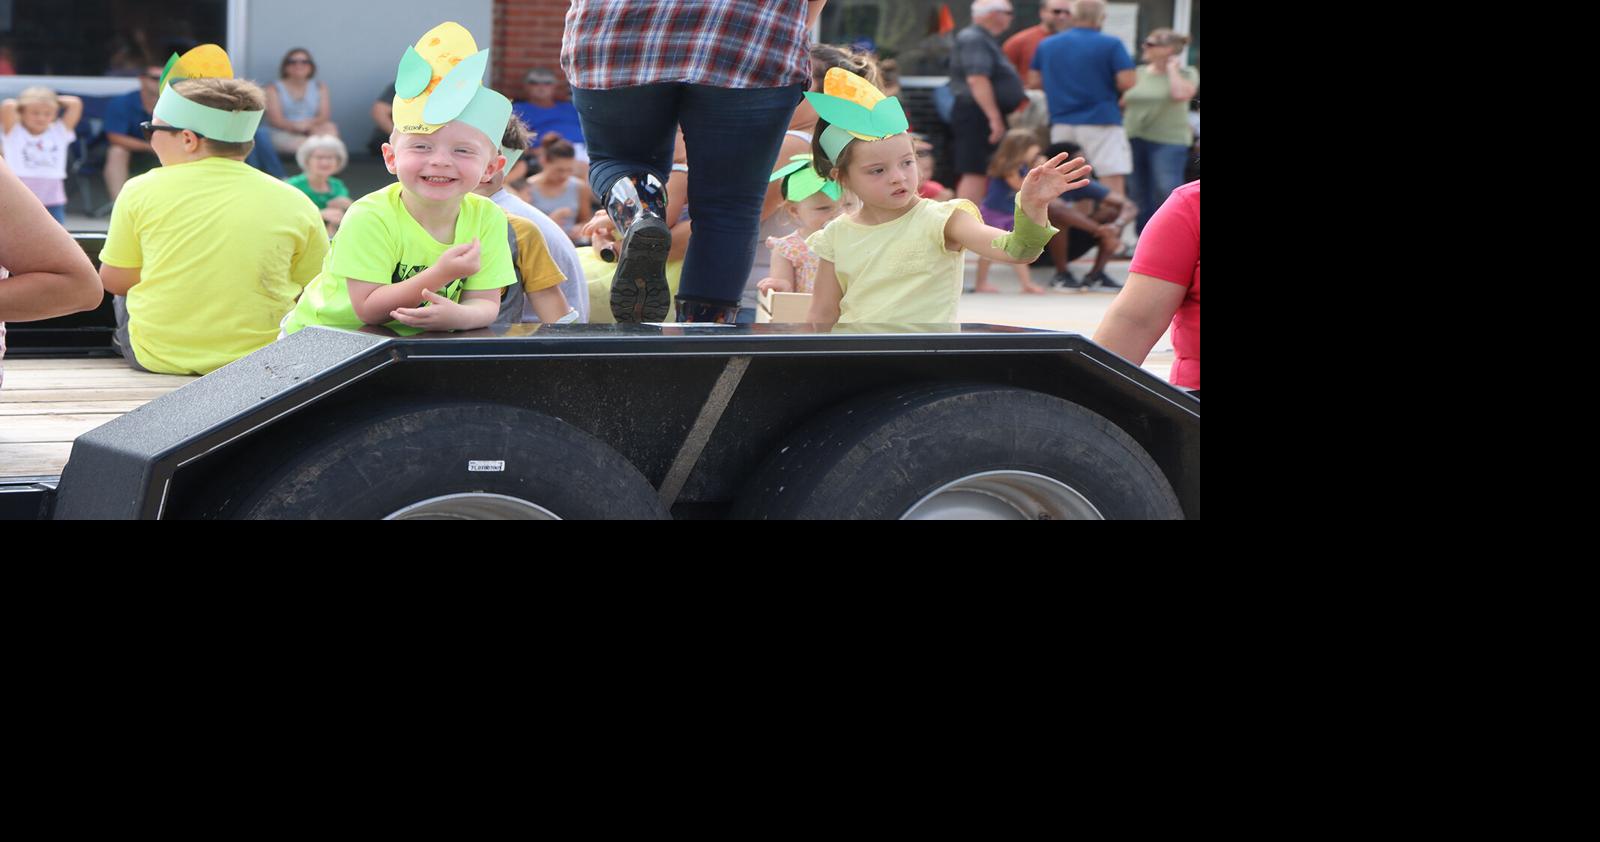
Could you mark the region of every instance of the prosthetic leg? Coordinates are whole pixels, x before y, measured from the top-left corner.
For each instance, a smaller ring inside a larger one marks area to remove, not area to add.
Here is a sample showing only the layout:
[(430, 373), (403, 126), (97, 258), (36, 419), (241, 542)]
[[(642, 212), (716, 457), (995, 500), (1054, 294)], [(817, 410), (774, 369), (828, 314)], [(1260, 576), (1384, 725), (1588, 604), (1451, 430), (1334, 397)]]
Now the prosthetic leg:
[(621, 232), (619, 264), (612, 281), (610, 303), (614, 319), (619, 323), (660, 322), (667, 316), (671, 303), (671, 296), (665, 273), (665, 265), (671, 245), (671, 232), (664, 218), (666, 211), (666, 190), (656, 177), (648, 173), (635, 173), (615, 181), (607, 200), (607, 211), (617, 231)]

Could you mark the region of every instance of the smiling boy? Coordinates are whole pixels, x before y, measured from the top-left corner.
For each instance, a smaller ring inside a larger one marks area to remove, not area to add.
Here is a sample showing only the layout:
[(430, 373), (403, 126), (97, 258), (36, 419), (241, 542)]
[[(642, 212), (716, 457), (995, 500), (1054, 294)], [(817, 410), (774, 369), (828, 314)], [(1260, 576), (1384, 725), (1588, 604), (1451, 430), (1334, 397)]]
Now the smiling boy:
[(487, 57), (461, 25), (447, 22), (426, 33), (402, 59), (396, 81), (395, 130), (382, 148), (385, 165), (398, 182), (355, 201), (346, 213), (323, 269), (282, 324), (285, 336), (312, 324), (356, 331), (366, 325), (384, 325), (403, 336), (427, 330), (466, 330), (490, 326), (498, 314), (501, 288), (515, 283), (504, 213), (493, 202), (472, 192), (505, 165), (497, 142), (512, 112), (509, 100), (480, 84)]

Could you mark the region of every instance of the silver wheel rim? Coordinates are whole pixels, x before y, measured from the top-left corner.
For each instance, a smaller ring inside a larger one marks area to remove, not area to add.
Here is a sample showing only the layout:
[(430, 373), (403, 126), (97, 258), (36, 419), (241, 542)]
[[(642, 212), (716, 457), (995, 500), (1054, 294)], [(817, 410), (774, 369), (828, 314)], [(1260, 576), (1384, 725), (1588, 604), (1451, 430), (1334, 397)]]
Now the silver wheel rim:
[(901, 520), (1104, 520), (1103, 516), (1085, 496), (1060, 480), (1030, 472), (1001, 470), (979, 473), (960, 478), (937, 489), (917, 502), (902, 516)]
[(503, 495), (486, 493), (461, 493), (437, 497), (411, 504), (388, 515), (384, 520), (562, 520), (556, 514), (542, 507), (522, 499)]

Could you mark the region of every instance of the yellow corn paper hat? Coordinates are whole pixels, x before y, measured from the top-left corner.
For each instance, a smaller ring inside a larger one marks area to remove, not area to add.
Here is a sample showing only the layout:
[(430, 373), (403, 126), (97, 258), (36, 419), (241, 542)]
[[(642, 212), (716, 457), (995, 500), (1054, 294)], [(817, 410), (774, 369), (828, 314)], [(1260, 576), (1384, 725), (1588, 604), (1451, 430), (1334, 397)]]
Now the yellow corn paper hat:
[(394, 126), (402, 133), (431, 134), (450, 121), (462, 122), (481, 130), (497, 149), (512, 113), (510, 100), (482, 84), (482, 77), (488, 65), (489, 50), (479, 50), (470, 32), (457, 22), (444, 22), (431, 29), (403, 54), (397, 69), (393, 107)]
[(897, 98), (886, 96), (863, 77), (835, 66), (826, 73), (822, 92), (806, 92), (805, 97), (829, 126), (821, 135), (820, 142), (830, 158), (836, 159), (845, 145), (854, 140), (877, 140), (907, 131), (910, 125)]
[(180, 56), (175, 53), (168, 59), (158, 89), (160, 94), (152, 115), (170, 125), (191, 130), (207, 138), (225, 142), (243, 142), (253, 140), (264, 111), (226, 111), (196, 103), (184, 97), (173, 87), (173, 83), (186, 79), (214, 78), (233, 79), (231, 63), (224, 49), (216, 44), (203, 44), (192, 49)]

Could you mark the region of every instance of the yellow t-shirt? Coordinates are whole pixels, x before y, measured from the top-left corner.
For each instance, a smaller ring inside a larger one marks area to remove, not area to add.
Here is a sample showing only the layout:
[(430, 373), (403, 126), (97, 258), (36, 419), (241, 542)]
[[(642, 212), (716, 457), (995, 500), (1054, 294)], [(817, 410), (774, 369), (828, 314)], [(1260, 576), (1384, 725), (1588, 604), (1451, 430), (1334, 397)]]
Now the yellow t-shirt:
[(507, 216), (517, 244), (517, 270), (520, 275), (523, 289), (526, 293), (532, 293), (560, 285), (567, 279), (553, 260), (541, 231), (533, 221), (507, 212)]
[(130, 340), (138, 362), (150, 371), (175, 374), (205, 374), (275, 341), (280, 323), (305, 285), (316, 275), (330, 246), (317, 207), (300, 191), (239, 161), (223, 158), (207, 159), (154, 169), (127, 182), (114, 207), (100, 261), (114, 267), (140, 270), (140, 281), (127, 294)]
[(945, 247), (945, 227), (952, 213), (959, 209), (981, 219), (975, 204), (962, 198), (941, 202), (920, 198), (914, 206), (897, 220), (877, 225), (862, 225), (842, 215), (808, 238), (806, 243), (821, 259), (832, 261), (842, 294), (839, 322), (927, 324), (956, 322), (964, 272), (963, 249), (948, 251)]
[[(398, 182), (359, 198), (346, 212), (321, 271), (306, 288), (297, 306), (282, 325), (286, 336), (313, 324), (355, 331), (365, 326), (354, 310), (348, 292), (347, 279), (377, 284), (399, 283), (431, 267), (450, 246), (480, 239), (480, 272), (455, 280), (436, 293), (458, 303), (464, 290), (498, 289), (516, 283), (507, 233), (507, 214), (489, 199), (472, 193), (463, 197), (457, 219), (453, 243), (439, 243), (407, 212), (401, 197), (402, 186)], [(391, 320), (385, 325), (403, 337), (421, 333), (422, 329)]]

